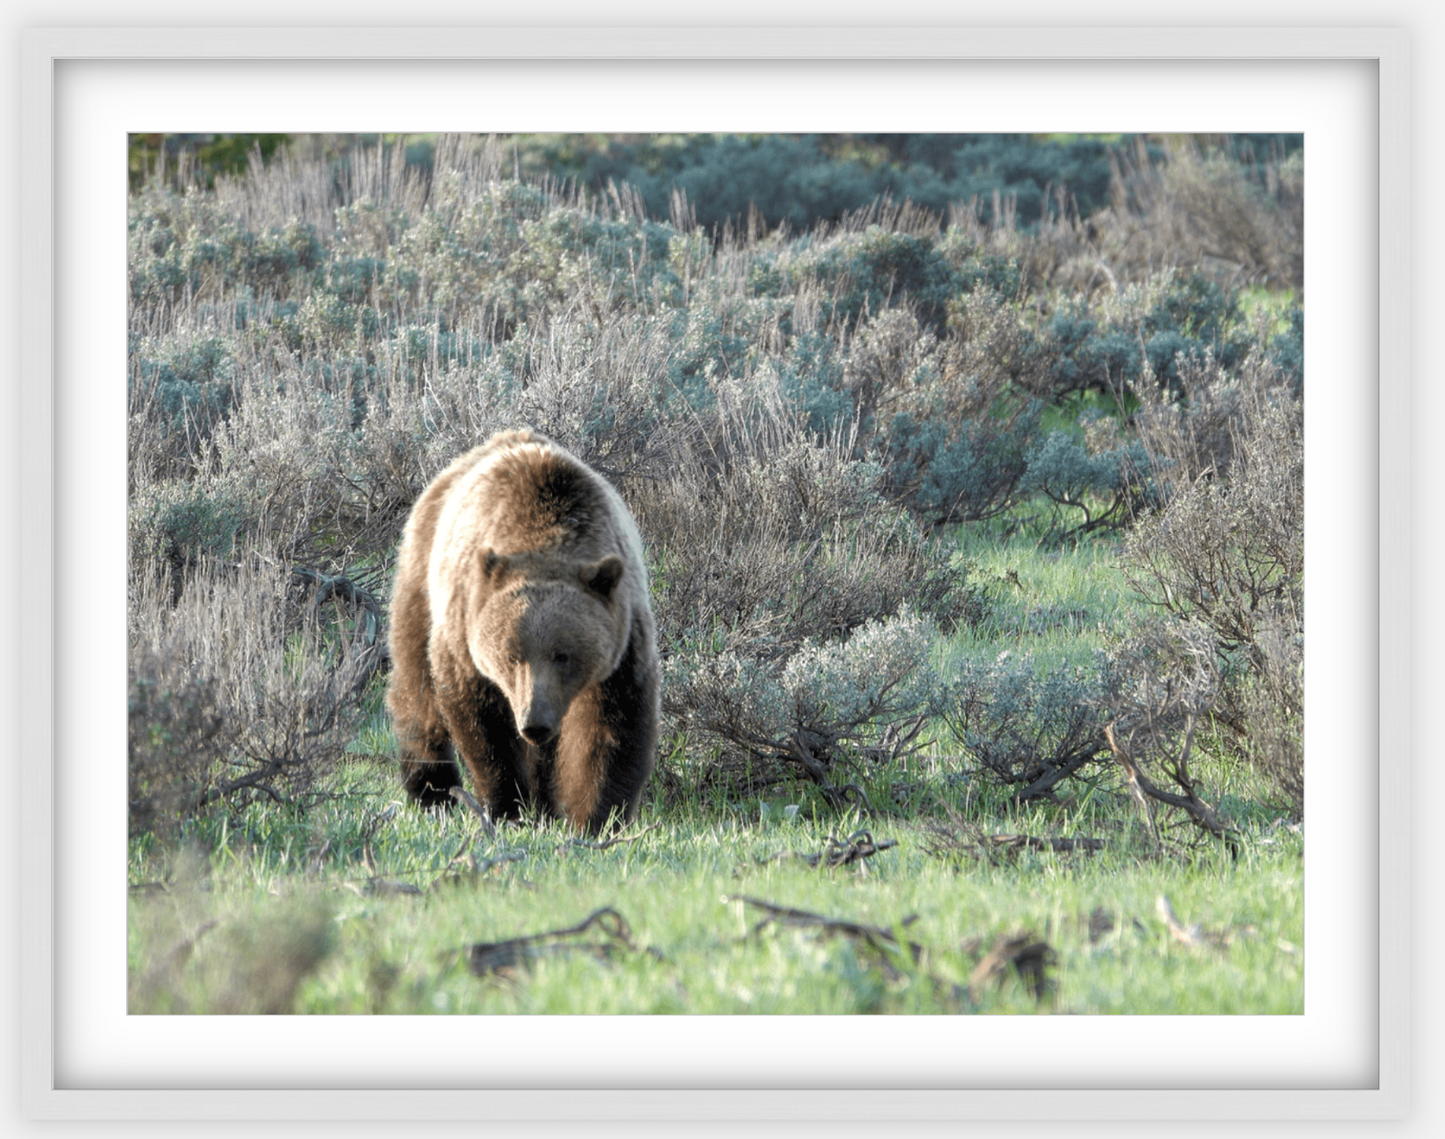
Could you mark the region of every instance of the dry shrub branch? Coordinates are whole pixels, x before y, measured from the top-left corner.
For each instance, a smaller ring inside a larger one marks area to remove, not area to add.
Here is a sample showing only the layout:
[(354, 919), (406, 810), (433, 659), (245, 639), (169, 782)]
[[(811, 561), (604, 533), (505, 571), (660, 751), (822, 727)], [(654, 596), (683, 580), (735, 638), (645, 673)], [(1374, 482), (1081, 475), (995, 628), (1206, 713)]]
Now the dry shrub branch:
[(144, 568), (130, 576), (130, 809), (132, 829), (174, 833), (181, 823), (219, 802), (235, 809), (259, 798), (293, 804), (312, 793), (317, 777), (340, 755), (349, 739), (357, 693), (376, 664), (376, 646), (366, 644), (366, 626), (329, 631), (316, 622), (309, 589), (297, 596), (272, 561), (248, 554), (235, 566), (206, 561), (191, 574), (173, 603), (170, 582)]
[(1242, 755), (1264, 772), (1296, 814), (1303, 812), (1303, 742), (1304, 518), (1303, 405), (1265, 359), (1252, 355), (1233, 376), (1214, 366), (1189, 371), (1185, 399), (1173, 405), (1149, 400), (1139, 414), (1141, 437), (1155, 458), (1167, 496), (1165, 507), (1139, 523), (1125, 542), (1122, 566), (1133, 586), (1175, 624), (1185, 641), (1196, 636), (1182, 631), (1190, 624), (1206, 630), (1214, 645), (1218, 692), (1206, 711)]

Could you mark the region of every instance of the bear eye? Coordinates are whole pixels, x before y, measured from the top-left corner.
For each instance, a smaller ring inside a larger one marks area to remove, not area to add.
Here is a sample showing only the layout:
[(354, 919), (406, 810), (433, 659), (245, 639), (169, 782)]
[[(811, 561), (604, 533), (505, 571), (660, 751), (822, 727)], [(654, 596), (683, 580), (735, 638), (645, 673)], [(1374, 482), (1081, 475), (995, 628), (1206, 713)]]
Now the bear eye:
[(553, 652), (553, 663), (560, 665), (565, 665), (569, 663), (570, 657), (566, 652), (560, 651)]

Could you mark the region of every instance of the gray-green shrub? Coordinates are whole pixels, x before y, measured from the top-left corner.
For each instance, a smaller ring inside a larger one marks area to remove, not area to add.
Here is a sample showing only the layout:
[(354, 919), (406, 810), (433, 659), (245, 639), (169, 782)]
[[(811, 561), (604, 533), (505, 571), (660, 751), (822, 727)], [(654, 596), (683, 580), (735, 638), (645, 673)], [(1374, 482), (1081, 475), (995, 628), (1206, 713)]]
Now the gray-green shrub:
[[(748, 226), (706, 233), (686, 196), (672, 195), (664, 222), (634, 189), (519, 182), (496, 141), (442, 138), (425, 170), (396, 148), (336, 153), (304, 139), (208, 189), (150, 183), (130, 198), (130, 520), (133, 581), (169, 582), (183, 609), (191, 587), (217, 589), (214, 562), (237, 564), (264, 548), (278, 575), (344, 576), (385, 597), (398, 531), (415, 496), (448, 461), (500, 428), (528, 426), (552, 435), (618, 484), (647, 537), (669, 674), (669, 729), (689, 747), (800, 765), (830, 786), (834, 763), (911, 748), (918, 715), (941, 691), (926, 649), (979, 605), (938, 532), (992, 517), (1018, 527), (1041, 509), (1048, 541), (1124, 526), (1152, 505), (1183, 512), (1200, 477), (1226, 485), (1241, 465), (1240, 425), (1259, 397), (1287, 409), (1298, 390), (1298, 309), (1279, 310), (1273, 336), (1242, 318), (1233, 284), (1250, 274), (1204, 274), (1183, 255), (1133, 262), (1115, 240), (1131, 225), (1179, 207), (1179, 195), (1127, 195), (1089, 219), (1052, 206), (1030, 232), (971, 207), (940, 217), (881, 200), (798, 237)], [(964, 731), (980, 767), (1024, 790), (1026, 771), (1075, 771), (1070, 733), (1052, 719), (1060, 678), (978, 667), (968, 671), (970, 722), (999, 726)], [(1222, 716), (1241, 727), (1230, 746), (1284, 770), (1296, 739), (1295, 632), (1285, 612), (1263, 615), (1246, 654), (1225, 636)], [(137, 709), (208, 747), (213, 721), (186, 709), (222, 699), (202, 672), (169, 709), (137, 687)], [(868, 643), (906, 671), (873, 696), (858, 668)], [(1226, 187), (1262, 226), (1284, 200)], [(136, 643), (136, 677), (164, 673), (166, 652)], [(1140, 588), (1160, 588), (1141, 560)], [(1209, 178), (1244, 178), (1220, 166)]]
[(1195, 621), (1208, 629), (1218, 647), (1222, 689), (1213, 714), (1243, 754), (1267, 772), (1295, 812), (1303, 811), (1303, 671), (1304, 551), (1303, 406), (1283, 374), (1258, 352), (1232, 376), (1215, 367), (1186, 372), (1190, 402), (1148, 404), (1139, 412), (1141, 440), (1150, 451), (1167, 499), (1162, 508), (1143, 520), (1126, 539), (1122, 564), (1126, 575), (1145, 599), (1178, 621)]
[(1019, 801), (1050, 793), (1062, 781), (1075, 775), (1106, 751), (1103, 729), (1106, 719), (1105, 701), (1112, 678), (1102, 658), (1083, 664), (1043, 660), (1031, 653), (1005, 651), (990, 658), (971, 656), (952, 664), (941, 714), (963, 751), (965, 758), (993, 779), (1010, 788)]

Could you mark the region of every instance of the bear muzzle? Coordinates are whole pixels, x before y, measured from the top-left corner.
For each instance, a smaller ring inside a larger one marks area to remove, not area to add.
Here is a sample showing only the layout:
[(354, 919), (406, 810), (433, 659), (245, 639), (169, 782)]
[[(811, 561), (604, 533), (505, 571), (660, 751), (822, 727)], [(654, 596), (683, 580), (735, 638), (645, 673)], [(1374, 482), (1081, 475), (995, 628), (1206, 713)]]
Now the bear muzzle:
[(533, 670), (529, 670), (525, 704), (516, 710), (516, 723), (520, 735), (534, 745), (541, 746), (550, 742), (558, 735), (565, 707), (561, 706), (556, 694), (548, 683)]
[(528, 741), (537, 746), (543, 746), (552, 740), (557, 733), (554, 727), (545, 723), (533, 722), (522, 728), (521, 733)]

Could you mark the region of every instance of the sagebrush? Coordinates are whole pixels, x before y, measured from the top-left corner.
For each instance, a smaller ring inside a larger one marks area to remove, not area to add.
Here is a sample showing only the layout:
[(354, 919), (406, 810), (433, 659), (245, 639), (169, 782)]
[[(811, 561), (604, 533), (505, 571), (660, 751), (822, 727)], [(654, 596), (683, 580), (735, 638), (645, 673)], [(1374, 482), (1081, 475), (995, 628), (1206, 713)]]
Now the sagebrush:
[[(1092, 141), (1030, 156), (1020, 140), (916, 143), (936, 163), (942, 197), (858, 179), (830, 214), (759, 202), (749, 222), (719, 193), (711, 164), (808, 153), (847, 164), (834, 142), (696, 144), (660, 200), (655, 175), (599, 184), (527, 175), (515, 146), (456, 136), (438, 139), (418, 164), (401, 145), (337, 150), (332, 141), (297, 139), (207, 183), (168, 167), (139, 179), (129, 201), (129, 437), (132, 826), (161, 831), (218, 806), (240, 811), (257, 795), (302, 804), (375, 707), (376, 642), (361, 615), (383, 615), (400, 528), (416, 495), (451, 459), (501, 429), (526, 426), (551, 436), (617, 485), (648, 540), (666, 675), (667, 786), (685, 777), (728, 794), (800, 773), (830, 803), (858, 802), (845, 788), (950, 738), (965, 769), (1031, 799), (1112, 768), (1107, 728), (1128, 735), (1140, 682), (1195, 684), (1179, 653), (1143, 652), (1118, 629), (1065, 668), (1047, 653), (949, 650), (992, 629), (989, 592), (959, 545), (965, 531), (1032, 536), (1044, 551), (1115, 541), (1141, 604), (1159, 609), (1167, 638), (1207, 629), (1213, 681), (1190, 729), (1190, 747), (1267, 772), (1290, 809), (1302, 811), (1302, 162), (1298, 148), (1214, 139)], [(1135, 730), (1131, 752), (1146, 769), (1155, 753)]]

